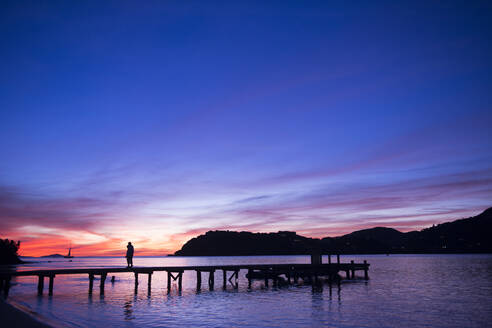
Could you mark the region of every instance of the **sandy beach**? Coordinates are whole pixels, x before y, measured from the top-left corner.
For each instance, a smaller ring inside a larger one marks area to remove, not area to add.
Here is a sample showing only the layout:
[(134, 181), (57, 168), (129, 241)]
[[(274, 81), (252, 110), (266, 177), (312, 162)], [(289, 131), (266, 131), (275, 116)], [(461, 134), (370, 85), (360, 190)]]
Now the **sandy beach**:
[(37, 314), (29, 311), (28, 309), (17, 305), (13, 305), (9, 303), (2, 299), (0, 299), (0, 318), (2, 318), (1, 322), (3, 327), (16, 327), (23, 328), (21, 327), (40, 328), (51, 328), (55, 326), (40, 321)]

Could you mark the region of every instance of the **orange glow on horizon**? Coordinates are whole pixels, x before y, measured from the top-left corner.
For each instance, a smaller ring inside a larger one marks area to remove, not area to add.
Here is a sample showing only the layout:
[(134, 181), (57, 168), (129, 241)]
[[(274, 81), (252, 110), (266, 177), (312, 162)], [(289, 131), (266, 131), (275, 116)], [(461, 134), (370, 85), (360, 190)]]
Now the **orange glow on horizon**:
[(7, 238), (21, 241), (21, 246), (19, 250), (19, 255), (29, 257), (37, 257), (55, 254), (66, 255), (70, 246), (72, 247), (72, 255), (77, 256), (124, 256), (126, 252), (126, 245), (129, 240), (135, 245), (135, 256), (163, 256), (171, 254), (178, 250), (190, 239), (208, 231), (204, 229), (202, 230), (193, 230), (186, 232), (173, 235), (169, 237), (167, 242), (154, 242), (150, 240), (137, 240), (117, 238), (109, 238), (103, 242), (91, 243), (75, 243), (67, 238), (55, 235), (43, 236), (36, 238), (31, 237), (27, 240), (18, 235), (10, 236), (1, 236), (1, 238)]
[[(36, 239), (24, 242), (21, 241), (21, 247), (19, 251), (19, 255), (24, 256), (37, 257), (55, 254), (67, 255), (70, 244), (70, 241), (62, 238), (58, 239), (51, 238), (49, 239)], [(112, 239), (104, 242), (86, 245), (82, 245), (72, 244), (72, 255), (77, 256), (124, 256), (126, 252), (126, 246), (127, 242), (119, 239)], [(143, 245), (140, 248), (138, 243), (135, 243), (136, 252), (135, 253), (136, 256), (160, 256), (174, 253), (174, 251), (170, 252), (165, 249), (154, 248), (150, 248)], [(178, 249), (179, 245), (175, 248)]]
[[(21, 241), (21, 246), (19, 252), (21, 256), (37, 257), (55, 254), (66, 255), (71, 244), (73, 256), (125, 256), (127, 241), (131, 241), (135, 247), (135, 256), (163, 256), (171, 254), (180, 249), (190, 239), (205, 233), (209, 230), (247, 231), (252, 229), (243, 228), (236, 226), (227, 226), (225, 227), (216, 227), (212, 229), (194, 229), (181, 233), (177, 233), (167, 237), (166, 241), (155, 242), (149, 239), (145, 240), (128, 240), (121, 238), (106, 238), (103, 242), (87, 243), (74, 243), (66, 237), (61, 237), (57, 235), (43, 235), (37, 238), (32, 237), (25, 241), (21, 236), (10, 238)], [(382, 226), (391, 227), (403, 232), (414, 230), (416, 225), (432, 226), (437, 220), (424, 220), (422, 221), (394, 222), (391, 224), (362, 224), (346, 226), (335, 228), (314, 228), (297, 230), (297, 234), (307, 237), (315, 238), (334, 237), (343, 235), (358, 230), (366, 229), (378, 226)], [(259, 226), (255, 226), (259, 232), (275, 232), (279, 230), (290, 230), (288, 229), (281, 229), (266, 231)], [(1, 238), (8, 238), (6, 235)]]

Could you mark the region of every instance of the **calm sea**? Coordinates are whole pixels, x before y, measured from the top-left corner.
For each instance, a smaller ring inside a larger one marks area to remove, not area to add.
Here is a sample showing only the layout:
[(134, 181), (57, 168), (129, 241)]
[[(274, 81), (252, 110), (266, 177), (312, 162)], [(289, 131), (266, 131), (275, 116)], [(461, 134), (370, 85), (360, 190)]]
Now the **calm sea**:
[[(166, 272), (153, 274), (151, 294), (147, 289), (146, 276), (142, 275), (139, 289), (134, 291), (134, 278), (130, 273), (116, 274), (116, 281), (111, 283), (108, 276), (104, 297), (99, 295), (99, 281), (95, 282), (94, 295), (88, 296), (88, 275), (56, 276), (53, 296), (36, 296), (37, 279), (27, 277), (15, 279), (9, 298), (29, 308), (43, 316), (71, 327), (313, 327), (492, 327), (492, 255), (395, 255), (385, 256), (365, 255), (361, 256), (342, 256), (342, 262), (353, 260), (358, 262), (366, 259), (371, 265), (368, 282), (358, 279), (330, 287), (326, 285), (321, 289), (314, 289), (308, 285), (281, 287), (265, 287), (262, 281), (255, 281), (249, 290), (244, 272), (240, 272), (239, 289), (228, 286), (226, 290), (222, 290), (222, 272), (216, 272), (215, 290), (209, 291), (206, 285), (207, 277), (202, 277), (202, 291), (196, 291), (196, 277), (194, 272), (185, 272), (182, 292), (173, 284), (171, 293), (167, 292)], [(309, 263), (308, 256), (257, 256), (249, 257), (139, 257), (134, 259), (135, 266), (199, 265), (230, 264), (289, 263)], [(25, 259), (39, 262), (18, 266), (18, 270), (58, 268), (120, 267), (125, 264), (125, 258), (74, 258), (72, 263), (65, 259), (45, 260)]]

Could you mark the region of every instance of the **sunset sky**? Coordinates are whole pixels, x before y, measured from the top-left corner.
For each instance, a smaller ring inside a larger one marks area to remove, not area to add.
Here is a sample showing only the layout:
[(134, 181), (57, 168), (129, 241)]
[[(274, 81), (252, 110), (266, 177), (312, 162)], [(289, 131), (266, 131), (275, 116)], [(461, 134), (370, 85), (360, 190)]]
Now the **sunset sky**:
[(164, 255), (178, 250), (186, 240), (212, 229), (245, 230), (255, 232), (294, 231), (309, 237), (336, 236), (367, 227), (384, 226), (406, 231), (477, 214), (492, 205), (492, 6), (490, 1), (361, 1), (345, 2), (319, 1), (9, 1), (0, 1), (0, 237), (22, 240), (21, 254), (35, 256), (66, 252), (71, 243), (75, 255), (124, 255), (126, 242), (133, 241), (137, 255)]

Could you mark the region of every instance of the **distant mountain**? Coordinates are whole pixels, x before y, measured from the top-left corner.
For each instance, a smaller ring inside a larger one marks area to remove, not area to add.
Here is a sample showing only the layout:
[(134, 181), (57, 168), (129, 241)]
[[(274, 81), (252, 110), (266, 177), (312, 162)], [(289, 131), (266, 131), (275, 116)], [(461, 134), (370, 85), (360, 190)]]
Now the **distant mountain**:
[(196, 256), (231, 255), (264, 255), (297, 254), (306, 254), (314, 247), (319, 247), (320, 240), (300, 236), (293, 232), (263, 233), (240, 232), (226, 231), (208, 231), (205, 235), (201, 235), (190, 240), (183, 246), (181, 250), (177, 251), (174, 255)]
[(50, 254), (52, 255), (41, 256), (41, 258), (64, 258), (64, 255), (58, 254)]
[(338, 237), (328, 237), (321, 239), (309, 238), (298, 235), (294, 232), (282, 231), (275, 233), (260, 233), (225, 231), (210, 231), (203, 235), (193, 238), (184, 244), (181, 250), (177, 251), (174, 255), (185, 256), (282, 255), (310, 254), (314, 249), (326, 254), (330, 253), (351, 254), (405, 253), (492, 253), (492, 207), (477, 216), (437, 225), (423, 230), (404, 233), (391, 228), (379, 227), (357, 231)]

